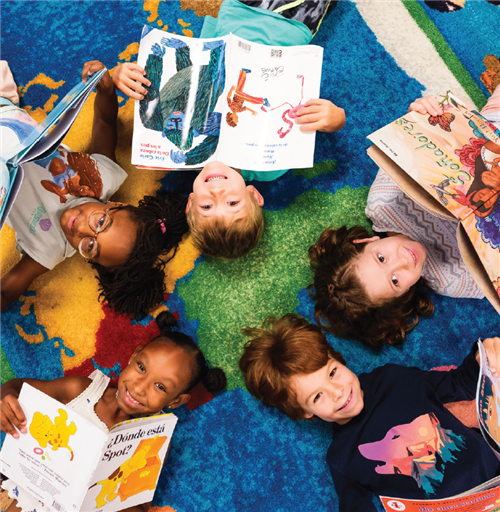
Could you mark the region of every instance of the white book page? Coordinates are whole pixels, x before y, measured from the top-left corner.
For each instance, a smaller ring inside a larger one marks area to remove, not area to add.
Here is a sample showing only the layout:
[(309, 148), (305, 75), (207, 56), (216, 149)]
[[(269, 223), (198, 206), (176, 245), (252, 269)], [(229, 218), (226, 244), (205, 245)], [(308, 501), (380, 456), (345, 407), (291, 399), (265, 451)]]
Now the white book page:
[(0, 456), (1, 460), (1, 471), (25, 490), (41, 501), (50, 508), (58, 512), (79, 510), (88, 487), (88, 483), (94, 470), (101, 452), (101, 448), (107, 438), (107, 433), (59, 402), (25, 383), (20, 393), (19, 400), (27, 419), (28, 434), (21, 434), (18, 440), (7, 434)]
[[(309, 167), (313, 165), (315, 138), (315, 132), (303, 133), (295, 123), (296, 113), (309, 99), (319, 98), (323, 49), (315, 45), (284, 47), (263, 45), (247, 41), (232, 35), (228, 57), (225, 96), (226, 103), (221, 124), (221, 137), (222, 143), (219, 148), (219, 160), (233, 167), (259, 171)], [(244, 99), (242, 106), (245, 110), (236, 113), (238, 119), (235, 127), (227, 123), (227, 115), (232, 113), (227, 100), (228, 96), (232, 102), (239, 96)]]
[[(212, 39), (198, 39), (172, 34), (145, 26), (142, 35), (137, 63), (147, 71), (146, 77), (152, 82), (149, 95), (142, 101), (135, 101), (134, 118), (134, 129), (132, 147), (132, 164), (140, 167), (172, 169), (181, 168), (201, 168), (206, 163), (215, 159), (221, 114), (224, 103), (223, 93), (227, 46), (225, 42), (229, 36)], [(179, 51), (184, 47), (189, 47), (189, 53)], [(202, 149), (210, 141), (210, 149)], [(210, 128), (204, 128), (208, 121)]]

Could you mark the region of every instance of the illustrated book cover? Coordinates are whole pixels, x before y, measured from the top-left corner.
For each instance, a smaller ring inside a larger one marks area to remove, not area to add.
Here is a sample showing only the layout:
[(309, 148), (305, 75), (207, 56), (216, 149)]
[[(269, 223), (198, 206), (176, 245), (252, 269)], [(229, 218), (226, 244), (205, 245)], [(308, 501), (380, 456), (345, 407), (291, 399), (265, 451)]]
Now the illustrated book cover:
[(385, 171), (408, 196), (435, 215), (458, 221), (457, 239), (462, 257), (469, 271), (494, 307), (500, 314), (500, 130), (488, 122), (476, 111), (471, 109), (452, 93), (448, 93), (441, 102), (445, 113), (437, 116), (425, 115), (412, 111), (368, 136), (373, 145), (368, 151), (369, 156)]
[[(80, 82), (63, 98), (41, 123), (33, 127), (30, 133), (22, 132), (23, 139), (13, 147), (3, 151), (0, 155), (0, 228), (3, 226), (21, 185), (24, 173), (22, 164), (36, 159), (40, 159), (54, 151), (58, 147), (74, 121), (83, 105), (95, 86), (107, 69), (103, 69), (88, 78), (87, 82)], [(16, 129), (10, 123), (7, 128)], [(1, 128), (4, 123), (0, 123)]]
[(297, 113), (309, 99), (319, 98), (323, 49), (315, 45), (283, 47), (262, 45), (239, 38), (232, 34), (217, 39), (200, 39), (178, 36), (145, 25), (141, 36), (138, 64), (144, 68), (151, 85), (144, 99), (135, 101), (132, 163), (138, 167), (167, 169), (200, 168), (210, 161), (218, 160), (232, 167), (263, 171), (313, 166), (315, 132), (303, 133), (295, 123)]
[(177, 420), (173, 414), (165, 414), (129, 420), (116, 425), (108, 432), (98, 427), (69, 408), (26, 383), (22, 387), (19, 400), (27, 419), (28, 434), (20, 434), (18, 440), (7, 434), (0, 454), (1, 472), (18, 485), (56, 512), (79, 511), (93, 512), (100, 511), (113, 512), (151, 501)]

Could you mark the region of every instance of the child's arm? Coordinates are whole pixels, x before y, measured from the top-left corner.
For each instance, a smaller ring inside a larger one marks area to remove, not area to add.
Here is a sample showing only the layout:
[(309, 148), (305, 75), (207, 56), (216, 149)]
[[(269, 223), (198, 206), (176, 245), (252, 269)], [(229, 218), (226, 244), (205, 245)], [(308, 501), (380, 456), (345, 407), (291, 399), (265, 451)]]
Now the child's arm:
[(35, 278), (49, 270), (37, 262), (27, 254), (2, 278), (1, 285), (1, 309), (2, 311), (19, 297), (29, 286)]
[(22, 433), (26, 433), (26, 418), (18, 400), (19, 394), (23, 383), (27, 383), (62, 403), (66, 404), (83, 392), (90, 383), (90, 379), (86, 377), (76, 377), (63, 377), (49, 381), (38, 380), (34, 379), (13, 379), (7, 382), (0, 387), (0, 429), (4, 432), (10, 434), (16, 439), (19, 435), (16, 430), (16, 428)]
[(301, 131), (306, 132), (316, 131), (329, 132), (333, 132), (341, 130), (345, 123), (345, 111), (328, 100), (322, 99), (313, 99), (306, 102), (305, 107), (298, 112), (298, 116), (295, 122), (301, 126)]
[(408, 111), (415, 111), (425, 115), (425, 114), (429, 114), (435, 116), (443, 114), (443, 110), (437, 99), (433, 96), (425, 96), (425, 97), (417, 99), (409, 105)]
[[(92, 152), (104, 155), (116, 162), (115, 152), (117, 137), (117, 122), (118, 104), (113, 82), (107, 71), (96, 86), (97, 93), (95, 98), (94, 107), (94, 117), (92, 131)], [(105, 67), (100, 61), (89, 61), (84, 64), (82, 72), (82, 79), (85, 83), (88, 77)]]
[(142, 100), (147, 93), (147, 90), (140, 84), (143, 84), (148, 87), (151, 86), (151, 82), (145, 77), (146, 71), (138, 65), (133, 63), (125, 63), (117, 67), (113, 75), (113, 82), (117, 89), (135, 100)]

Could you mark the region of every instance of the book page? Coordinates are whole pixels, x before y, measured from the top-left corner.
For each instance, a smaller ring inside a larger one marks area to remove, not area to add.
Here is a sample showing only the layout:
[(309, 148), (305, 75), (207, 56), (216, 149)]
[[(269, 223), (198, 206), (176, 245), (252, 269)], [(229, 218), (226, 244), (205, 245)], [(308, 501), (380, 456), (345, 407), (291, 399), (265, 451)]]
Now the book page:
[(87, 491), (88, 483), (97, 463), (103, 445), (107, 437), (107, 433), (59, 402), (25, 383), (21, 390), (19, 401), (26, 415), (28, 432), (15, 439), (7, 434), (0, 456), (1, 460), (1, 472), (50, 508), (58, 512), (79, 510), (83, 499)]
[(489, 367), (485, 350), (481, 341), (478, 341), (478, 348), (480, 355), (480, 371), (477, 390), (476, 401), (477, 411), (479, 423), (482, 431), (487, 432), (485, 438), (488, 443), (497, 454), (500, 454), (500, 380), (492, 375)]
[(142, 33), (138, 58), (138, 64), (146, 70), (146, 77), (152, 82), (144, 99), (135, 102), (132, 153), (132, 164), (142, 167), (171, 169), (176, 168), (200, 168), (208, 161), (214, 160), (219, 142), (220, 127), (224, 100), (223, 93), (225, 82), (226, 50), (226, 37), (214, 39), (196, 39), (168, 33), (145, 25)]
[(173, 414), (162, 414), (157, 416), (133, 419), (115, 426), (111, 430), (81, 509), (89, 512), (103, 510), (109, 512), (116, 511), (151, 501), (153, 497), (156, 486), (177, 420)]
[(261, 171), (312, 167), (314, 160), (315, 132), (304, 133), (296, 123), (297, 113), (309, 99), (319, 99), (323, 48), (313, 45), (284, 47), (264, 45), (247, 41), (232, 35), (228, 58), (224, 106), (221, 131), (222, 142), (218, 159), (233, 167)]

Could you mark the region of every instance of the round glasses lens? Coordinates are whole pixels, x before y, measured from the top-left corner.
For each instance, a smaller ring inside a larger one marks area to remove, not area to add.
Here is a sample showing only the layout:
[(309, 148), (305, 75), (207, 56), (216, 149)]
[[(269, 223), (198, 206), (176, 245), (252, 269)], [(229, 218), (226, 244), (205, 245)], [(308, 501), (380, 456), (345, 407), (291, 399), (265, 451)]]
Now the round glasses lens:
[(102, 210), (99, 210), (92, 213), (89, 218), (89, 224), (91, 228), (95, 233), (99, 233), (105, 231), (109, 226), (111, 222), (111, 218), (107, 212)]
[(79, 247), (79, 251), (82, 256), (86, 258), (92, 258), (96, 257), (97, 253), (98, 244), (97, 243), (97, 239), (92, 237), (86, 237), (80, 240)]

